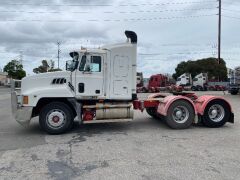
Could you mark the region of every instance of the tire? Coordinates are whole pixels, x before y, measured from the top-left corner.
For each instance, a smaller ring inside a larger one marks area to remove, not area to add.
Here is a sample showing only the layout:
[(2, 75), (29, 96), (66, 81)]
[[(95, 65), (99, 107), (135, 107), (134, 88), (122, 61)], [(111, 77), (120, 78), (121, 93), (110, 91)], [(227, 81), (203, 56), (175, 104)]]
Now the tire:
[(230, 91), (231, 95), (237, 95), (238, 93), (238, 91), (231, 91), (231, 93)]
[[(209, 102), (204, 111), (204, 116), (203, 114), (202, 121), (203, 125), (204, 125), (211, 128), (217, 128), (222, 126), (229, 120), (231, 112), (230, 111), (229, 105), (224, 101), (222, 100), (213, 100)], [(217, 114), (217, 115), (212, 114), (213, 112), (214, 109)], [(212, 112), (209, 111), (213, 110), (212, 111)], [(212, 115), (212, 118), (211, 116)]]
[(197, 91), (197, 88), (194, 86), (192, 86), (191, 89), (193, 91)]
[(157, 114), (157, 109), (155, 108), (146, 108), (146, 112), (149, 113), (147, 114), (156, 119), (161, 119), (160, 115)]
[[(177, 100), (171, 104), (167, 112), (166, 121), (167, 124), (170, 128), (175, 129), (184, 129), (189, 128), (192, 124), (194, 120), (195, 114), (194, 110), (191, 104), (188, 102), (184, 100)], [(182, 113), (180, 118), (177, 114), (179, 112)]]
[(147, 93), (147, 89), (144, 87), (143, 86), (142, 93)]
[(204, 86), (203, 91), (208, 91), (208, 87), (206, 86)]
[(203, 87), (201, 86), (197, 86), (196, 89), (197, 87), (197, 91), (203, 91)]
[(60, 102), (53, 102), (51, 103), (46, 105), (41, 111), (39, 117), (39, 122), (40, 126), (43, 130), (49, 134), (61, 134), (66, 132), (71, 128), (73, 127), (73, 122), (74, 116), (73, 118), (73, 113), (69, 106), (64, 103)]

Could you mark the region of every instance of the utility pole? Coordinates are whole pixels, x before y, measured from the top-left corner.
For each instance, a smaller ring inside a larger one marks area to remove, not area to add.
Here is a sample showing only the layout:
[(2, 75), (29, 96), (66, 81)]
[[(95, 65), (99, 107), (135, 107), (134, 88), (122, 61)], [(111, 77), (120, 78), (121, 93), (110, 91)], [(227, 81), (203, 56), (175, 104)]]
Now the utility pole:
[(218, 21), (218, 64), (220, 64), (221, 54), (221, 0), (217, 0), (219, 1), (219, 6)]
[(57, 43), (58, 49), (58, 54), (57, 52), (58, 56), (57, 54), (58, 64), (58, 70), (59, 68), (59, 63), (61, 50), (60, 49), (61, 42), (58, 41)]

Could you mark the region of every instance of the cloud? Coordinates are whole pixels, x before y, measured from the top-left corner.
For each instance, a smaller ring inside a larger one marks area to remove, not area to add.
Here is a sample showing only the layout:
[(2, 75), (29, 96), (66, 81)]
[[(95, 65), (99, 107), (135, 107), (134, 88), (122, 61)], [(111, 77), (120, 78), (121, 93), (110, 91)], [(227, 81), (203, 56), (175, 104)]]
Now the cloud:
[[(69, 58), (68, 53), (74, 49), (78, 49), (82, 46), (95, 47), (105, 44), (121, 42), (125, 42), (124, 29), (133, 30), (137, 32), (139, 41), (138, 48), (138, 53), (156, 53), (160, 55), (138, 56), (138, 70), (143, 71), (146, 76), (157, 73), (173, 73), (176, 66), (181, 60), (197, 59), (212, 56), (215, 50), (214, 46), (217, 42), (217, 16), (180, 19), (173, 17), (192, 16), (215, 13), (215, 9), (203, 9), (206, 8), (215, 8), (217, 3), (209, 3), (173, 5), (166, 0), (162, 0), (161, 3), (169, 3), (167, 6), (157, 5), (158, 1), (151, 2), (142, 0), (138, 2), (131, 0), (127, 1), (123, 0), (55, 0), (51, 1), (45, 0), (38, 1), (26, 0), (10, 1), (6, 0), (2, 0), (0, 10), (0, 67), (2, 67), (10, 60), (19, 56), (21, 50), (24, 58), (24, 66), (29, 73), (32, 73), (32, 69), (40, 64), (42, 59), (52, 59), (56, 61), (57, 51), (56, 41), (61, 41), (61, 68), (65, 63), (63, 62)], [(223, 52), (222, 56), (227, 59), (227, 64), (231, 67), (238, 66), (237, 61), (232, 59), (238, 59), (239, 55), (232, 53), (238, 51), (239, 47), (236, 48), (240, 39), (238, 30), (240, 26), (235, 20), (223, 18)], [(224, 7), (237, 10), (239, 5), (237, 1), (230, 1), (225, 3)], [(4, 20), (27, 20), (24, 22), (10, 22)], [(58, 21), (71, 20), (78, 22), (50, 22), (48, 21)], [(210, 52), (203, 54), (192, 54), (188, 52)], [(8, 4), (26, 4), (17, 6)], [(112, 6), (94, 6), (106, 4)], [(86, 6), (69, 6), (74, 4)], [(188, 9), (197, 9), (192, 11), (185, 11)], [(41, 20), (34, 22), (28, 20)], [(134, 21), (130, 19), (138, 19), (140, 20)], [(170, 19), (159, 19), (170, 17)], [(15, 11), (13, 12), (3, 12), (5, 11)], [(121, 6), (124, 4), (130, 6)], [(44, 4), (48, 6), (40, 6)]]

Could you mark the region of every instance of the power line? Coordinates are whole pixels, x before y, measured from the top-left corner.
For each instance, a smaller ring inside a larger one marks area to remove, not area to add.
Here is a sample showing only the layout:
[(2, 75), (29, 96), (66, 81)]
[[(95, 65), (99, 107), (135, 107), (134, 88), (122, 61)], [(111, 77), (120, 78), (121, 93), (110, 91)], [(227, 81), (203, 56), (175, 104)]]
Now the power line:
[(153, 56), (166, 55), (179, 54), (179, 55), (184, 54), (182, 55), (191, 54), (203, 54), (207, 53), (205, 54), (212, 53), (212, 51), (206, 51), (204, 52), (183, 52), (175, 53), (177, 52), (173, 53), (140, 53), (137, 55), (144, 56)]
[[(60, 6), (84, 6), (82, 7), (90, 6), (88, 7), (98, 6), (102, 7), (103, 6), (115, 6), (117, 5), (107, 4), (52, 4), (34, 3), (5, 3), (7, 4), (2, 4), (0, 5), (11, 6), (55, 6), (53, 7)], [(159, 3), (148, 3), (130, 4), (120, 4), (116, 6), (156, 6), (173, 5), (191, 4), (196, 4), (209, 3), (216, 2), (216, 0), (210, 0), (206, 1), (187, 1), (177, 2)]]
[(229, 16), (227, 15), (221, 15), (224, 17), (229, 18), (236, 19), (240, 20), (240, 17)]
[(208, 3), (217, 2), (214, 0), (212, 1), (190, 1), (176, 2), (160, 3), (150, 3), (134, 4), (121, 4), (118, 6), (157, 6), (172, 5), (178, 5), (191, 4), (195, 4)]
[[(124, 14), (131, 13), (129, 14), (146, 13), (154, 13), (171, 12), (175, 12), (192, 11), (209, 10), (216, 9), (216, 7), (214, 8), (204, 8), (186, 9), (175, 9), (157, 10), (147, 10), (129, 11), (105, 11), (101, 13), (108, 14), (112, 14), (117, 13)], [(39, 14), (62, 14), (67, 12), (65, 11), (20, 11), (22, 10), (18, 11), (14, 10), (13, 11), (5, 10), (0, 11), (0, 13), (22, 13)], [(87, 14), (92, 12), (90, 11), (68, 11), (68, 13), (74, 13)]]
[(130, 21), (152, 21), (165, 20), (180, 19), (197, 18), (204, 17), (215, 16), (218, 14), (202, 14), (204, 15), (186, 16), (178, 16), (166, 17), (162, 17), (144, 18), (133, 18), (115, 19), (90, 19), (72, 20), (53, 20), (31, 19), (1, 19), (0, 22), (48, 22), (65, 23), (82, 22), (86, 21), (93, 22), (113, 22)]
[(240, 13), (240, 11), (236, 10), (229, 9), (223, 8), (221, 9), (227, 11), (231, 12), (235, 12)]

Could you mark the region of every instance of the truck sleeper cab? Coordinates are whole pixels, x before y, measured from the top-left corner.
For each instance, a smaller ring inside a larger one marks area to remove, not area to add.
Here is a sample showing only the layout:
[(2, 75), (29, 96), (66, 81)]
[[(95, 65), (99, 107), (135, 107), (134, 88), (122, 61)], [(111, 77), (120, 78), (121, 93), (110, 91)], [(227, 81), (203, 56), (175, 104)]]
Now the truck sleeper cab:
[(22, 80), (20, 92), (17, 92), (13, 81), (12, 92), (12, 110), (15, 118), (21, 125), (28, 125), (32, 117), (39, 116), (39, 123), (42, 129), (50, 134), (60, 134), (69, 130), (73, 125), (73, 120), (76, 118), (79, 122), (84, 124), (91, 123), (97, 123), (127, 121), (133, 120), (133, 113), (134, 109), (143, 111), (145, 109), (150, 116), (160, 119), (165, 119), (167, 123), (171, 128), (178, 129), (188, 128), (191, 124), (202, 122), (207, 126), (212, 127), (219, 127), (223, 125), (227, 122), (233, 122), (233, 115), (231, 107), (227, 101), (220, 97), (206, 96), (198, 97), (193, 94), (189, 93), (174, 94), (170, 96), (166, 96), (159, 94), (153, 94), (145, 100), (138, 100), (136, 93), (136, 66), (137, 44), (137, 34), (131, 31), (125, 31), (128, 41), (124, 43), (105, 46), (101, 48), (92, 50), (82, 49), (79, 51), (74, 51), (70, 53), (72, 60), (66, 63), (67, 72), (62, 72), (46, 73), (27, 77)]

